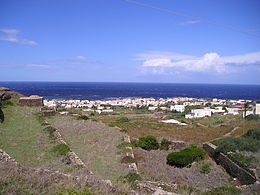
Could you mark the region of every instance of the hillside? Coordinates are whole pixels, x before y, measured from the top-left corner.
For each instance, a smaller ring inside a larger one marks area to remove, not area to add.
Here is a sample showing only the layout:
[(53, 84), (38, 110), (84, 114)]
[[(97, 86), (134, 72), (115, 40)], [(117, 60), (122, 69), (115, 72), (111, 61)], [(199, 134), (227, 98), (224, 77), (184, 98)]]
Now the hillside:
[(17, 92), (5, 87), (1, 87), (0, 85), (0, 95), (4, 94), (5, 92), (6, 95), (10, 95), (12, 99), (20, 99), (18, 98), (25, 96), (23, 95), (22, 94)]

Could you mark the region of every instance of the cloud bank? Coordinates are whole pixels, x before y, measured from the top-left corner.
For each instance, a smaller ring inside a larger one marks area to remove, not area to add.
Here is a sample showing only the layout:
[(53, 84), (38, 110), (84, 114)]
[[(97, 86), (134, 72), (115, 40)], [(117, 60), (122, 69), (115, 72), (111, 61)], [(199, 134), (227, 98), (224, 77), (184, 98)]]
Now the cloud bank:
[(0, 32), (4, 33), (2, 34), (4, 35), (0, 35), (0, 40), (12, 42), (20, 44), (30, 45), (34, 46), (38, 44), (34, 41), (28, 40), (18, 37), (18, 35), (20, 31), (16, 29), (12, 29), (2, 28), (4, 29), (0, 29)]
[(168, 52), (153, 52), (149, 52), (138, 54), (135, 60), (142, 61), (142, 67), (149, 69), (150, 68), (154, 74), (159, 69), (158, 73), (162, 73), (166, 69), (172, 69), (176, 71), (204, 72), (224, 73), (233, 72), (248, 68), (250, 66), (255, 66), (260, 67), (260, 52), (248, 53), (243, 55), (229, 56), (221, 56), (217, 53), (213, 52), (207, 53), (200, 57), (174, 53)]

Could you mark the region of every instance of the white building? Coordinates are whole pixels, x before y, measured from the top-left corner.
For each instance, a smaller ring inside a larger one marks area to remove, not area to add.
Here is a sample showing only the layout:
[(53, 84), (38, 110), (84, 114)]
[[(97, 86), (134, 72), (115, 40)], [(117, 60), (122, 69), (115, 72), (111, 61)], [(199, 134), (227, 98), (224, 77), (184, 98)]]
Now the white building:
[(154, 111), (158, 109), (158, 107), (153, 106), (151, 106), (149, 107), (148, 108), (149, 111)]
[(187, 114), (186, 113), (185, 118), (199, 118), (207, 116), (209, 116), (210, 118), (211, 114), (211, 110), (207, 109), (193, 109), (192, 111), (191, 109), (191, 114)]
[(175, 106), (170, 106), (170, 111), (184, 112), (185, 110), (185, 105), (173, 105)]
[(226, 114), (239, 115), (240, 108), (226, 108), (226, 109), (228, 113)]
[(255, 114), (258, 115), (260, 115), (260, 104), (258, 104), (260, 103), (256, 104), (255, 110)]

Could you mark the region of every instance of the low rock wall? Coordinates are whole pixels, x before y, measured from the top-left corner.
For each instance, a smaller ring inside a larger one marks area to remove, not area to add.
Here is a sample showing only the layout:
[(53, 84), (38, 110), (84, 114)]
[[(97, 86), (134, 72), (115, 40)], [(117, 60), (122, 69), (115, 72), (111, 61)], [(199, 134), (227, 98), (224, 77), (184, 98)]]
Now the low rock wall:
[(238, 178), (241, 183), (241, 184), (245, 185), (252, 184), (255, 182), (256, 182), (256, 176), (251, 171), (244, 168), (240, 166), (233, 161), (226, 155), (222, 153), (217, 153), (216, 150), (217, 146), (214, 145), (210, 143), (204, 143), (203, 146), (204, 150), (206, 150), (211, 157), (219, 164), (233, 177)]

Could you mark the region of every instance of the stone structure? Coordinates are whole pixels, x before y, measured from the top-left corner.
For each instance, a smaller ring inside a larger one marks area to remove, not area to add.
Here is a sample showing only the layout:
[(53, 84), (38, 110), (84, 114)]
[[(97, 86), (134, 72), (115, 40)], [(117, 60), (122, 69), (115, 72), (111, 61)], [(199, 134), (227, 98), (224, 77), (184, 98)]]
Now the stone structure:
[(203, 149), (208, 152), (209, 156), (210, 156), (219, 164), (233, 177), (238, 178), (241, 183), (241, 184), (245, 185), (252, 184), (255, 182), (256, 182), (256, 177), (254, 174), (254, 172), (244, 167), (239, 166), (238, 164), (233, 161), (226, 155), (222, 153), (217, 153), (216, 150), (217, 146), (214, 145), (210, 143), (204, 143), (203, 145)]
[[(77, 156), (77, 154), (72, 151), (68, 153), (68, 156), (71, 162), (77, 165), (84, 167), (86, 167), (85, 163)], [(55, 139), (58, 143), (68, 145), (66, 141), (63, 138), (59, 131), (56, 129), (53, 134)], [(94, 174), (91, 171), (89, 172), (92, 174)], [(47, 122), (46, 120), (45, 122)]]
[(50, 108), (42, 107), (40, 110), (40, 111), (42, 115), (42, 116), (46, 117), (47, 116), (53, 116), (57, 113), (56, 112), (54, 108)]
[(43, 97), (42, 97), (35, 95), (31, 95), (33, 96), (25, 97), (20, 97), (19, 100), (19, 104), (23, 106), (38, 107), (42, 107), (43, 105)]

